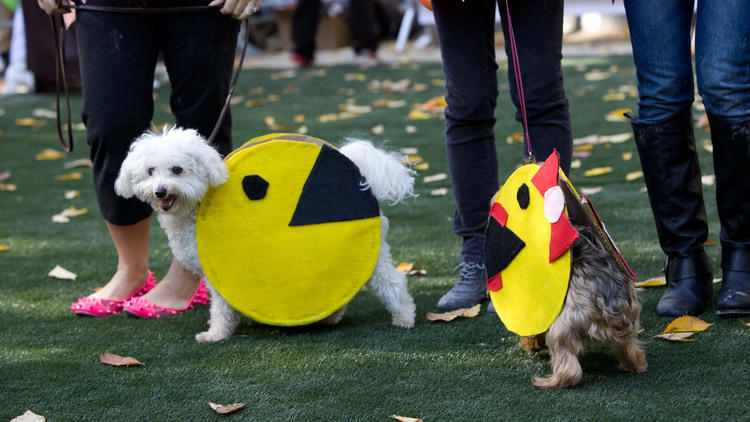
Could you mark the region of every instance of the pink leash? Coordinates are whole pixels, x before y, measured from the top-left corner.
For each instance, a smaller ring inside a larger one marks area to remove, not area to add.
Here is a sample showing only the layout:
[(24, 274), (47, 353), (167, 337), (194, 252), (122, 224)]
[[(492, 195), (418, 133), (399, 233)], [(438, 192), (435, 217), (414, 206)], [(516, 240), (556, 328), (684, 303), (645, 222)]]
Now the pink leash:
[(513, 67), (517, 92), (521, 108), (527, 151), (527, 155), (526, 159), (530, 162), (536, 162), (532, 152), (530, 134), (529, 134), (523, 86), (521, 73), (514, 33), (509, 6), (509, 0), (505, 0), (509, 37), (509, 42), (510, 42)]

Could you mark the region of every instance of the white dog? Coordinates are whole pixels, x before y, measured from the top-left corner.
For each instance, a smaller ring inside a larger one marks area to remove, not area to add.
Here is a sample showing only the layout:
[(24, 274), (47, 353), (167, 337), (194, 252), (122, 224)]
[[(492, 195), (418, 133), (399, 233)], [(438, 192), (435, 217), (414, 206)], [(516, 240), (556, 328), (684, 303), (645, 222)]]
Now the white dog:
[[(148, 132), (139, 137), (132, 145), (115, 183), (115, 190), (118, 195), (129, 198), (134, 196), (151, 205), (158, 214), (158, 220), (167, 235), (169, 244), (176, 260), (203, 278), (210, 290), (212, 298), (208, 331), (197, 334), (195, 338), (199, 342), (219, 341), (231, 337), (240, 321), (240, 314), (226, 302), (205, 277), (198, 257), (195, 233), (195, 222), (199, 204), (209, 187), (219, 186), (228, 179), (228, 171), (218, 152), (207, 143), (195, 130), (172, 128), (159, 133)], [(339, 150), (357, 165), (377, 200), (390, 200), (393, 204), (413, 195), (413, 172), (401, 164), (399, 154), (382, 152), (367, 141), (350, 140)], [(368, 288), (383, 302), (392, 316), (392, 325), (408, 328), (414, 327), (415, 305), (407, 289), (406, 276), (394, 268), (386, 238), (389, 220), (381, 213), (381, 247), (375, 269), (367, 283)], [(345, 306), (321, 322), (335, 325), (342, 319)]]

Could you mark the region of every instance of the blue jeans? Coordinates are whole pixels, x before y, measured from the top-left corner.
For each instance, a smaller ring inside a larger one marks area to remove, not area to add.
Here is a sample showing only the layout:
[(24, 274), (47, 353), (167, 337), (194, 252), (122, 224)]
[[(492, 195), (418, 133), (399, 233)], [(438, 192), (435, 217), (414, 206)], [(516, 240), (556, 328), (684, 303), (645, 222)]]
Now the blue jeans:
[[(690, 35), (694, 6), (693, 0), (624, 0), (637, 72), (639, 99), (638, 122), (648, 124), (661, 122), (670, 118), (693, 103), (694, 95)], [(695, 64), (698, 90), (708, 112), (728, 122), (740, 122), (750, 120), (750, 5), (744, 0), (700, 0), (697, 4), (695, 39)]]
[[(494, 44), (495, 2), (488, 0), (441, 0), (432, 2), (446, 81), (446, 153), (451, 182), (456, 203), (453, 231), (463, 238), (462, 259), (484, 263), (484, 234), (491, 199), (498, 189), (498, 166), (494, 132), (496, 99), (498, 94)], [(563, 0), (521, 0), (510, 2), (510, 10), (520, 63), (532, 151), (538, 160), (545, 160), (555, 147), (560, 155), (561, 168), (568, 173), (572, 154), (572, 134), (567, 98), (563, 85), (561, 64)], [(508, 75), (517, 121), (521, 121), (520, 105), (515, 87), (515, 76), (511, 70)], [(505, 0), (498, 0), (506, 40), (508, 36)], [(509, 43), (505, 43), (507, 55), (511, 57)], [(520, 164), (526, 148), (518, 154)]]

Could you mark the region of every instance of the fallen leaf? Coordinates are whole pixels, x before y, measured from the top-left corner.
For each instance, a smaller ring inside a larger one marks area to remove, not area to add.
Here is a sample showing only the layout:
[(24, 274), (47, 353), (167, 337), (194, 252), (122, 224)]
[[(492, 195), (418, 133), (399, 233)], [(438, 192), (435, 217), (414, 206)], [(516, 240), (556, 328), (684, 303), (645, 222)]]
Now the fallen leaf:
[(304, 114), (298, 114), (294, 116), (293, 117), (293, 121), (296, 123), (300, 123), (304, 122), (305, 118)]
[(440, 181), (448, 179), (448, 175), (445, 173), (439, 173), (429, 176), (425, 176), (423, 180), (425, 184), (426, 183), (430, 183), (438, 181)]
[(384, 129), (384, 125), (380, 124), (379, 124), (370, 129), (370, 132), (375, 135), (379, 135), (383, 134), (385, 127)]
[(632, 110), (628, 108), (619, 108), (609, 112), (605, 117), (606, 122), (607, 121), (615, 122), (620, 121), (626, 121), (629, 119), (623, 115), (627, 112), (632, 113)]
[(245, 97), (241, 95), (237, 95), (239, 96), (235, 96), (230, 99), (230, 105), (236, 105), (243, 102), (245, 99)]
[(594, 149), (594, 144), (590, 143), (589, 144), (585, 144), (574, 146), (573, 151), (577, 152), (584, 151), (590, 151)]
[(616, 144), (623, 143), (627, 141), (633, 137), (633, 135), (630, 131), (625, 133), (616, 134), (610, 135), (603, 135), (599, 137), (599, 143), (609, 143)]
[(78, 180), (82, 178), (82, 173), (78, 172), (73, 172), (65, 174), (59, 175), (54, 176), (54, 180), (59, 181), (61, 181)]
[(0, 245), (0, 252), (4, 251), (8, 251), (10, 248), (10, 247), (2, 245)]
[(362, 73), (349, 73), (345, 74), (344, 79), (346, 81), (357, 81), (362, 82), (366, 81), (367, 77), (366, 74)]
[(0, 184), (0, 191), (14, 192), (18, 189), (16, 184)]
[(629, 161), (632, 159), (633, 155), (633, 153), (631, 152), (623, 152), (621, 156), (624, 161)]
[(366, 114), (372, 111), (372, 106), (364, 106), (353, 104), (339, 104), (339, 110), (351, 113), (358, 114)]
[(638, 179), (643, 177), (643, 172), (641, 171), (635, 171), (626, 174), (626, 181), (634, 181)]
[(65, 153), (61, 151), (49, 148), (48, 148), (35, 155), (36, 160), (56, 160), (65, 157)]
[(425, 160), (419, 155), (413, 154), (409, 154), (402, 158), (402, 164), (409, 165), (415, 165), (423, 162)]
[(295, 132), (301, 134), (307, 134), (309, 129), (308, 128), (306, 125), (303, 125), (299, 127)]
[(47, 421), (45, 417), (34, 413), (30, 410), (28, 410), (23, 414), (10, 420), (10, 422), (42, 422)]
[(607, 166), (605, 167), (599, 167), (593, 168), (584, 172), (584, 176), (587, 177), (592, 177), (604, 175), (611, 173), (613, 171), (612, 167)]
[(679, 341), (683, 342), (692, 341), (696, 340), (686, 338), (692, 336), (696, 332), (674, 332), (672, 333), (662, 333), (653, 337), (660, 338), (671, 341)]
[(209, 401), (208, 404), (217, 414), (227, 414), (235, 412), (245, 407), (245, 403), (235, 403), (226, 405), (213, 403)]
[(70, 206), (58, 214), (52, 215), (52, 221), (56, 223), (68, 223), (70, 218), (78, 217), (78, 216), (86, 214), (88, 212), (87, 208), (82, 209), (78, 209), (73, 206)]
[(661, 276), (663, 277), (656, 277), (643, 281), (633, 283), (635, 287), (655, 287), (666, 286), (666, 281), (665, 277)]
[(706, 113), (702, 113), (704, 114), (698, 116), (694, 118), (695, 122), (695, 127), (698, 128), (705, 128), (709, 127), (709, 123), (708, 118)]
[(322, 77), (326, 75), (327, 73), (326, 69), (313, 69), (315, 70), (311, 70), (304, 73), (304, 77), (308, 79), (316, 77)]
[(51, 217), (51, 221), (54, 223), (58, 223), (62, 224), (70, 222), (70, 218), (61, 214), (56, 214)]
[(710, 139), (706, 139), (702, 141), (701, 148), (706, 151), (710, 153), (713, 153), (713, 147), (712, 142)]
[(402, 422), (423, 422), (422, 419), (407, 417), (395, 415), (391, 415), (390, 418), (396, 419), (397, 421)]
[(10, 179), (11, 177), (11, 172), (9, 171), (5, 171), (1, 173), (0, 174), (0, 181), (4, 181)]
[(599, 81), (607, 79), (611, 77), (611, 73), (608, 71), (604, 71), (597, 69), (595, 69), (585, 74), (584, 75), (585, 80), (590, 81)]
[(414, 266), (414, 262), (402, 262), (396, 266), (395, 269), (405, 274), (412, 270)]
[(590, 156), (591, 156), (592, 152), (590, 151), (573, 151), (573, 152), (572, 156), (576, 158), (586, 158)]
[(20, 127), (30, 127), (37, 128), (42, 126), (47, 123), (43, 120), (38, 120), (34, 118), (18, 118), (16, 119), (15, 120), (15, 124)]
[(416, 133), (418, 130), (419, 129), (415, 126), (411, 125), (407, 125), (405, 128), (406, 133)]
[(69, 199), (67, 200), (78, 198), (80, 197), (80, 192), (76, 190), (66, 190), (64, 194), (65, 199)]
[(440, 87), (444, 87), (446, 85), (446, 81), (442, 79), (432, 79), (430, 83), (434, 86)]
[(432, 115), (423, 111), (414, 109), (410, 111), (407, 117), (410, 120), (423, 120), (435, 118), (436, 117)]
[(100, 361), (104, 364), (115, 366), (133, 366), (138, 365), (143, 366), (144, 364), (132, 357), (125, 357), (115, 354), (109, 353), (105, 353), (99, 356)]
[(580, 159), (576, 159), (571, 162), (571, 168), (576, 169), (580, 168), (582, 164), (582, 162)]
[(667, 326), (661, 334), (685, 332), (697, 332), (704, 331), (715, 323), (708, 323), (696, 317), (690, 316), (683, 316), (675, 319)]
[(50, 119), (55, 119), (57, 118), (57, 114), (55, 110), (37, 108), (32, 111), (32, 116), (41, 118)]
[(741, 321), (741, 319), (739, 322), (744, 325), (750, 327), (750, 322)]
[(430, 167), (428, 162), (421, 162), (423, 163), (419, 163), (414, 166), (414, 169), (420, 171), (425, 171), (429, 169), (429, 167)]
[(704, 246), (717, 246), (719, 243), (713, 240), (709, 239), (708, 239), (704, 242)]
[(442, 321), (449, 322), (459, 317), (472, 318), (478, 316), (481, 308), (481, 304), (478, 304), (470, 308), (462, 308), (447, 312), (441, 313), (427, 313), (426, 319), (433, 322), (438, 321)]
[(76, 274), (64, 268), (57, 264), (48, 274), (48, 276), (54, 278), (62, 280), (76, 280), (77, 276)]
[(446, 196), (448, 192), (448, 188), (439, 188), (430, 191), (430, 196), (438, 197), (441, 196)]
[(297, 74), (296, 70), (286, 70), (284, 71), (274, 72), (270, 74), (270, 79), (273, 80), (285, 79), (289, 78), (293, 78), (297, 76)]
[(428, 274), (427, 273), (427, 271), (423, 269), (413, 269), (406, 273), (407, 276), (412, 276), (419, 275), (419, 276)]
[(89, 159), (78, 159), (65, 163), (62, 168), (69, 169), (79, 167), (92, 167), (93, 165), (92, 161)]
[(251, 99), (244, 102), (244, 105), (246, 108), (250, 108), (259, 106), (264, 105), (266, 101), (263, 99)]
[(705, 186), (714, 186), (715, 182), (715, 175), (703, 175), (701, 178), (702, 184)]
[(509, 135), (506, 138), (506, 142), (509, 144), (516, 143), (520, 143), (522, 142), (524, 137), (523, 132), (519, 131)]
[(603, 101), (607, 102), (612, 101), (622, 101), (626, 99), (626, 94), (623, 92), (617, 92), (613, 93), (608, 93), (603, 96)]
[(579, 189), (581, 193), (585, 195), (590, 196), (597, 194), (603, 191), (603, 187), (599, 186), (600, 187), (582, 187)]

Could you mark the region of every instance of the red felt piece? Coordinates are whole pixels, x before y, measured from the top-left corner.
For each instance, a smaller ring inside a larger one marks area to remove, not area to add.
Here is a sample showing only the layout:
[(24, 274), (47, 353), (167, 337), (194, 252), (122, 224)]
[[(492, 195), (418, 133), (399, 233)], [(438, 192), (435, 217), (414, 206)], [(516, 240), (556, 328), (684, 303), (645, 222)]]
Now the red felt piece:
[(558, 184), (559, 164), (559, 158), (555, 149), (545, 161), (531, 180), (534, 185), (542, 196), (543, 196), (548, 189)]
[(550, 253), (549, 258), (550, 263), (554, 261), (564, 254), (571, 246), (574, 241), (580, 236), (567, 218), (561, 218), (555, 223), (551, 224), (550, 246), (549, 249)]
[(490, 291), (497, 291), (501, 289), (502, 289), (503, 285), (502, 280), (502, 276), (500, 272), (498, 272), (498, 273), (490, 278), (487, 282), (487, 286)]
[(508, 217), (508, 213), (504, 208), (499, 202), (495, 202), (492, 206), (490, 214), (501, 226), (505, 227), (507, 222)]

